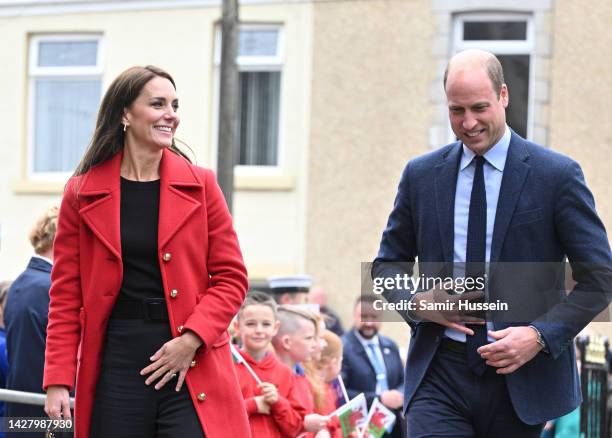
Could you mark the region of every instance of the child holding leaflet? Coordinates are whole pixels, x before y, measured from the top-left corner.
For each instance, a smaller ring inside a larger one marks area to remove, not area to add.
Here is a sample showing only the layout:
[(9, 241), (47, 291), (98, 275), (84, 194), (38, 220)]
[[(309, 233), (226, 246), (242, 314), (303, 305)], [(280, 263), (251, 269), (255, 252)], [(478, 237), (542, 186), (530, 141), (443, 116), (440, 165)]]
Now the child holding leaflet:
[(252, 438), (288, 438), (298, 436), (304, 428), (304, 417), (307, 413), (297, 396), (295, 389), (295, 379), (293, 371), (278, 360), (269, 348), (270, 342), (279, 329), (280, 322), (277, 318), (276, 303), (266, 293), (252, 292), (247, 297), (234, 322), (234, 329), (242, 344), (241, 356), (261, 381), (260, 386), (245, 364), (241, 363), (235, 364), (248, 415)]

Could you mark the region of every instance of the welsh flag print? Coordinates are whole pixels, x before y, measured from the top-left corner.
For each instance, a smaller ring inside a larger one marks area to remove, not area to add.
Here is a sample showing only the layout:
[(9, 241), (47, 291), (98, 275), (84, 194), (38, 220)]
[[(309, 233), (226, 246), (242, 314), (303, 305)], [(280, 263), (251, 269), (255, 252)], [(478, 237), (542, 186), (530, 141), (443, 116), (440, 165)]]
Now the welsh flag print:
[(348, 437), (352, 433), (365, 424), (368, 414), (367, 405), (364, 394), (361, 393), (336, 411), (336, 415), (338, 416), (342, 430), (343, 437)]
[(381, 438), (386, 432), (390, 432), (392, 430), (395, 420), (395, 414), (386, 407), (376, 398), (375, 398), (368, 414), (366, 426), (366, 433), (363, 438)]

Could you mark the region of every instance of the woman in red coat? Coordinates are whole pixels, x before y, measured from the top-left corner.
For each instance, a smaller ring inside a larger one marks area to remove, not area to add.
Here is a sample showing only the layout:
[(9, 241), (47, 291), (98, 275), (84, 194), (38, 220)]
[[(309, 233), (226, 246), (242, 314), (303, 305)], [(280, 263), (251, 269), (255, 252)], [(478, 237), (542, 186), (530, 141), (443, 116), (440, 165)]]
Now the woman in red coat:
[(62, 200), (55, 243), (45, 364), (44, 387), (47, 392), (46, 412), (51, 418), (70, 417), (69, 392), (76, 383), (75, 432), (76, 438), (97, 437), (250, 437), (250, 432), (228, 344), (227, 327), (243, 301), (247, 287), (247, 275), (230, 215), (212, 172), (192, 165), (176, 148), (173, 137), (179, 123), (177, 99), (173, 77), (154, 66), (129, 68), (115, 79), (103, 98), (93, 139), (73, 177), (69, 180)]

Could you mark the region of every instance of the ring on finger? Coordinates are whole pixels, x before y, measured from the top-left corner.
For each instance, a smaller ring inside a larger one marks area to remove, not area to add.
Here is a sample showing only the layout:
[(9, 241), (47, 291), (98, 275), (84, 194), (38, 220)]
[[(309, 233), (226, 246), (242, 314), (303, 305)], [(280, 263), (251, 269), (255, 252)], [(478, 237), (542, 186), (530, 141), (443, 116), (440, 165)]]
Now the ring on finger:
[(168, 374), (168, 379), (170, 380), (174, 379), (177, 375), (176, 373), (170, 372)]

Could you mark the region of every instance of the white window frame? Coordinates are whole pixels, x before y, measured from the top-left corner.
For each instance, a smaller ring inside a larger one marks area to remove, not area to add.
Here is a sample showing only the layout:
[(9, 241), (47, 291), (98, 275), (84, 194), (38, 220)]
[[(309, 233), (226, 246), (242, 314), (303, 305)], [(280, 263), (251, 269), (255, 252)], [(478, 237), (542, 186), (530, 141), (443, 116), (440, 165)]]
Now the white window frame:
[[(103, 39), (101, 34), (43, 34), (30, 36), (29, 55), (28, 81), (27, 148), (27, 154), (26, 174), (28, 180), (39, 181), (65, 181), (73, 172), (35, 172), (34, 167), (34, 127), (35, 105), (36, 98), (35, 93), (35, 84), (38, 79), (51, 78), (65, 78), (65, 80), (84, 79), (99, 79), (102, 84), (103, 66)], [(95, 66), (53, 67), (41, 67), (37, 66), (38, 61), (39, 43), (49, 41), (97, 41), (97, 57)]]
[[(275, 56), (237, 56), (236, 61), (239, 72), (252, 71), (277, 71), (281, 73), (277, 148), (277, 165), (234, 165), (235, 176), (279, 176), (284, 175), (285, 148), (283, 146), (284, 129), (283, 102), (285, 77), (284, 73), (285, 57), (285, 32), (282, 24), (241, 24), (238, 30), (277, 30), (277, 51)], [(218, 25), (215, 32), (214, 55), (214, 83), (213, 104), (214, 112), (212, 132), (213, 136), (213, 167), (216, 168), (218, 156), (218, 135), (219, 113), (220, 108), (219, 99), (221, 54), (221, 29)]]
[[(453, 20), (453, 25), (451, 47), (451, 56), (463, 50), (470, 49), (483, 49), (501, 55), (529, 55), (529, 70), (528, 87), (529, 91), (527, 109), (527, 137), (532, 139), (534, 130), (535, 80), (536, 63), (535, 48), (535, 32), (532, 14), (526, 13), (462, 13), (456, 15)], [(463, 30), (465, 21), (517, 21), (526, 22), (526, 40), (481, 40), (467, 41), (463, 40)], [(449, 141), (455, 141), (455, 137), (449, 123)], [(510, 90), (510, 98), (512, 98), (512, 90)]]

